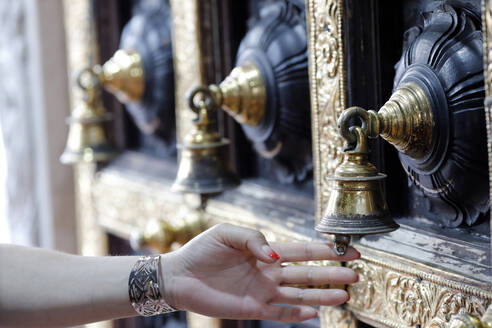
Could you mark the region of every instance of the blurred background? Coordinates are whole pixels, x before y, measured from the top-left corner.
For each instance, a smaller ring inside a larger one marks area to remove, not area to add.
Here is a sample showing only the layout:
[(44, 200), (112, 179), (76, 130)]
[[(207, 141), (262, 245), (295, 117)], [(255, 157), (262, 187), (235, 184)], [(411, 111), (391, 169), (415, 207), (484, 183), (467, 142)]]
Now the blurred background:
[(18, 244), (60, 249), (69, 252), (77, 252), (73, 176), (71, 167), (60, 164), (59, 157), (64, 148), (68, 128), (64, 120), (70, 114), (69, 81), (67, 70), (63, 0), (20, 0), (18, 1), (0, 1), (0, 242), (10, 242)]

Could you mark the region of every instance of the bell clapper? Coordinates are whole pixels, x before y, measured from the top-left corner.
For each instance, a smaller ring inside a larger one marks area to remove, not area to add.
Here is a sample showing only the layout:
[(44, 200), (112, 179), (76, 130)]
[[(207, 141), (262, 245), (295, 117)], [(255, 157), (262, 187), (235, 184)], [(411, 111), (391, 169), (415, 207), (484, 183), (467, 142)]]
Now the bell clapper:
[(339, 256), (341, 256), (345, 255), (349, 244), (351, 240), (351, 236), (349, 235), (335, 235), (334, 245), (334, 249), (335, 253)]
[(199, 210), (203, 211), (206, 208), (209, 196), (208, 194), (201, 194), (199, 195), (200, 197)]

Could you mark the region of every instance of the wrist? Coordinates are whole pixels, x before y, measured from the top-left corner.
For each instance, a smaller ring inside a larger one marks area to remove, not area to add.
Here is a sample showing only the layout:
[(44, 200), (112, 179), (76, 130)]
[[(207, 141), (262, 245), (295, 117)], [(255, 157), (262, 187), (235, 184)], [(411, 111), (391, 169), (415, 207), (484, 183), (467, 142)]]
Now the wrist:
[(161, 278), (162, 283), (160, 287), (161, 294), (165, 301), (174, 308), (179, 310), (182, 309), (182, 305), (179, 302), (179, 298), (177, 294), (177, 283), (176, 281), (179, 275), (176, 263), (176, 257), (173, 251), (172, 253), (161, 254), (160, 268)]

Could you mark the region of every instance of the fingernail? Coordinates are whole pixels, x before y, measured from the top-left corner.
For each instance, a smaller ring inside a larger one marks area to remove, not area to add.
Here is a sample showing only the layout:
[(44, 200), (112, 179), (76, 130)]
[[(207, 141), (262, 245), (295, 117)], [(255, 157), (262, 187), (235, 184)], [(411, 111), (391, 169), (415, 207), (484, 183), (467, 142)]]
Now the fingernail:
[(318, 311), (315, 310), (317, 309), (311, 308), (306, 310), (311, 317), (313, 317), (313, 318), (318, 316)]
[(280, 257), (276, 252), (272, 250), (269, 254), (269, 258), (270, 257), (276, 260), (280, 259)]
[(347, 302), (349, 302), (351, 297), (350, 298), (350, 293), (347, 292), (348, 297)]
[(359, 282), (360, 278), (359, 274), (357, 274), (356, 278), (355, 283)]
[(263, 249), (269, 257), (275, 260), (281, 259), (280, 258), (280, 256), (274, 251), (273, 250), (270, 246), (264, 244)]
[(362, 253), (358, 252), (358, 256), (357, 259), (360, 259), (361, 258), (361, 254)]

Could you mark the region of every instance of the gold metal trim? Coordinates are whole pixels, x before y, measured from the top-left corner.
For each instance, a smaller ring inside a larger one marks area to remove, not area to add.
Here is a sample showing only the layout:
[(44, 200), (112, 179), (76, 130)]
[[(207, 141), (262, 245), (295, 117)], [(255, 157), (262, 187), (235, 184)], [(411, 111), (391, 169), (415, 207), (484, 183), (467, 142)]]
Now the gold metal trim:
[(205, 79), (204, 64), (204, 55), (201, 43), (200, 9), (200, 1), (196, 0), (170, 0), (172, 15), (174, 73), (175, 81), (175, 93), (176, 113), (178, 142), (182, 141), (186, 135), (192, 128), (192, 122), (195, 116), (192, 110), (189, 109), (186, 96), (187, 91), (193, 86), (206, 83)]
[(306, 7), (309, 47), (309, 64), (311, 91), (311, 105), (312, 121), (314, 176), (316, 192), (316, 219), (320, 220), (324, 212), (330, 192), (328, 177), (334, 174), (335, 169), (341, 162), (343, 158), (342, 153), (343, 142), (337, 130), (337, 119), (346, 106), (345, 91), (346, 80), (344, 68), (344, 56), (342, 34), (343, 0), (307, 0)]
[(379, 327), (415, 327), (419, 325), (423, 328), (441, 328), (450, 327), (452, 317), (459, 313), (466, 312), (479, 317), (483, 315), (488, 306), (492, 303), (492, 290), (483, 283), (409, 260), (383, 252), (371, 250), (362, 246), (358, 246), (363, 255), (362, 259), (349, 264), (360, 276), (360, 282), (350, 287), (349, 291), (352, 297), (348, 308), (365, 321)]
[(492, 328), (492, 305), (488, 307), (488, 308), (482, 318), (479, 318), (468, 313), (464, 313), (454, 316), (451, 321), (451, 328)]

